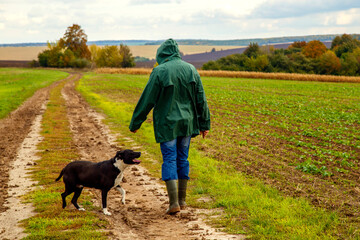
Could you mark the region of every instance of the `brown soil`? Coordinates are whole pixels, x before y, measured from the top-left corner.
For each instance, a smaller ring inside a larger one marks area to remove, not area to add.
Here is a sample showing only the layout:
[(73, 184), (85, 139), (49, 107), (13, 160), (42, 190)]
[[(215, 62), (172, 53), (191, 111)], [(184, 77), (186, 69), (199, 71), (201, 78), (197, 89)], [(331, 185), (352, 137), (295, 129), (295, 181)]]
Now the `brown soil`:
[[(100, 210), (98, 213), (99, 217), (107, 219), (110, 223), (110, 227), (106, 229), (111, 239), (244, 239), (242, 235), (228, 235), (206, 225), (203, 217), (204, 210), (190, 208), (174, 216), (168, 216), (164, 214), (167, 207), (167, 196), (163, 184), (149, 175), (146, 169), (139, 165), (127, 168), (124, 175), (126, 180), (122, 185), (126, 192), (126, 205), (121, 205), (121, 194), (114, 190), (110, 190), (108, 198), (108, 209), (112, 216), (104, 216)], [(82, 76), (78, 73), (76, 79), (73, 74), (68, 79), (62, 93), (65, 100), (74, 141), (83, 160), (102, 161), (113, 157), (116, 151), (124, 147), (117, 146), (114, 141), (116, 137), (112, 135), (107, 127), (101, 121), (102, 117), (90, 108), (74, 88), (74, 83)], [(0, 213), (7, 209), (4, 204), (8, 197), (9, 166), (15, 158), (18, 149), (28, 133), (35, 116), (41, 114), (41, 106), (48, 97), (49, 91), (53, 86), (40, 90), (7, 118), (0, 121), (0, 158)], [(100, 191), (89, 189), (85, 190), (92, 195), (96, 206), (100, 206), (101, 202)], [(142, 151), (141, 146), (135, 146), (130, 138), (127, 148), (138, 149)], [(70, 206), (68, 211), (77, 211)], [(81, 203), (81, 196), (79, 202)]]
[(15, 158), (17, 154), (18, 149), (25, 138), (28, 134), (32, 124), (34, 120), (37, 115), (41, 114), (41, 108), (43, 104), (48, 98), (49, 90), (54, 87), (58, 83), (55, 83), (49, 87), (42, 89), (38, 91), (30, 98), (25, 102), (16, 110), (9, 114), (7, 118), (0, 120), (0, 190), (0, 213), (6, 210), (4, 203), (6, 199), (8, 194), (8, 190), (9, 170), (10, 164)]

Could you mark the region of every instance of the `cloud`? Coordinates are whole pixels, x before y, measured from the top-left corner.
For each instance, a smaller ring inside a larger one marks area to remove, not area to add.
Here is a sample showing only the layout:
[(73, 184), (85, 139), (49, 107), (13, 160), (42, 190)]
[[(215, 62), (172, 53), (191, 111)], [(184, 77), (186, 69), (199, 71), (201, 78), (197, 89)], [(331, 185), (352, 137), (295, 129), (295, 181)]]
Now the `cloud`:
[(146, 0), (131, 0), (130, 3), (130, 5), (139, 5), (156, 4), (166, 4), (179, 3), (177, 4), (181, 3), (181, 0), (150, 0), (152, 1)]
[(334, 12), (347, 10), (355, 8), (360, 8), (360, 1), (356, 0), (341, 0), (343, 1), (335, 0), (321, 0), (317, 1), (311, 0), (267, 0), (259, 6), (254, 9), (251, 13), (251, 17), (258, 18), (268, 18), (272, 19), (281, 18), (288, 18), (299, 17), (314, 14), (329, 12)]

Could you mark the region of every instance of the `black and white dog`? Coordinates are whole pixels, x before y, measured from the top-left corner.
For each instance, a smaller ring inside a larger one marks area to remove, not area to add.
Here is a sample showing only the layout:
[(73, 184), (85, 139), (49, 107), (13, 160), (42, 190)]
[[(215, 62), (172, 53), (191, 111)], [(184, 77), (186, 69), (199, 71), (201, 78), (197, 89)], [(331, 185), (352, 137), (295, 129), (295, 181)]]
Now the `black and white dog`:
[(76, 202), (82, 191), (83, 187), (87, 187), (99, 189), (102, 191), (102, 201), (103, 213), (106, 215), (111, 215), (107, 209), (107, 195), (109, 190), (114, 187), (122, 194), (122, 203), (125, 204), (125, 190), (120, 185), (123, 177), (124, 169), (128, 166), (134, 164), (139, 164), (140, 162), (137, 158), (141, 157), (141, 152), (135, 152), (131, 150), (125, 150), (121, 151), (118, 151), (115, 156), (109, 160), (96, 163), (87, 161), (73, 161), (63, 168), (59, 176), (56, 180), (57, 182), (63, 175), (63, 181), (65, 184), (65, 192), (61, 194), (63, 203), (62, 207), (66, 208), (66, 202), (65, 198), (72, 193), (75, 192), (71, 202), (79, 210), (85, 211), (85, 209), (80, 207)]

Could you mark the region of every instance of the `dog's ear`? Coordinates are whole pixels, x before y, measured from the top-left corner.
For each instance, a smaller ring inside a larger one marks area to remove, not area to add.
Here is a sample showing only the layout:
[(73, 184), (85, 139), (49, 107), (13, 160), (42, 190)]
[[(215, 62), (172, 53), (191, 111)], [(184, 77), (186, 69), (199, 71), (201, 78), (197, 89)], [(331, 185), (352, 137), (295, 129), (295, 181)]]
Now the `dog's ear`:
[(118, 151), (115, 156), (115, 159), (123, 159), (123, 157), (124, 151)]

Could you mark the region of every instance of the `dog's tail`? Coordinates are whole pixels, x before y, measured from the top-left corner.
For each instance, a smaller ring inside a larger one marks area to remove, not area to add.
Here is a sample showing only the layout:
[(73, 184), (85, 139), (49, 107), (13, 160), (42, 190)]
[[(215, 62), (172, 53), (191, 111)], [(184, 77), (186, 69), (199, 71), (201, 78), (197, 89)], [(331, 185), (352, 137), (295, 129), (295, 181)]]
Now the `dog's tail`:
[(64, 169), (63, 168), (59, 176), (55, 181), (59, 181), (61, 177), (62, 177), (64, 173)]

